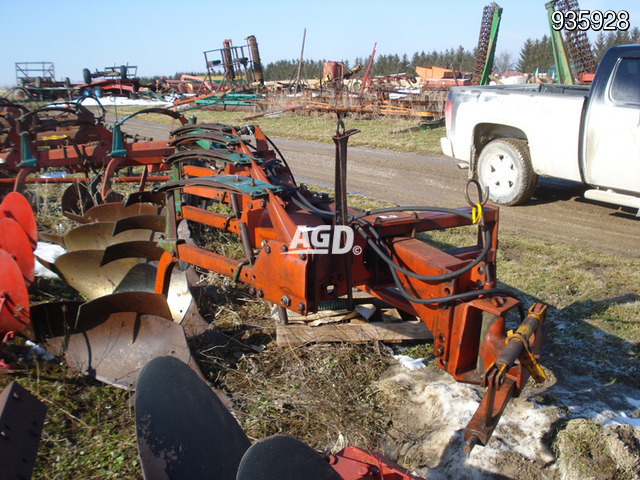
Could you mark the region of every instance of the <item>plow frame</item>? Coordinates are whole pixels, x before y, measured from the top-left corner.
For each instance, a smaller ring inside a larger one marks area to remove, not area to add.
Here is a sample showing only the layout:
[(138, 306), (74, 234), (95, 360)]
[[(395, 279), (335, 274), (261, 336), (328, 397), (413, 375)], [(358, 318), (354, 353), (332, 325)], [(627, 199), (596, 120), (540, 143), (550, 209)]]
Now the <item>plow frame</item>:
[[(159, 261), (155, 293), (166, 293), (172, 268), (179, 261), (224, 275), (249, 286), (249, 293), (277, 305), (282, 322), (287, 322), (286, 309), (305, 315), (336, 304), (353, 308), (352, 289), (356, 288), (422, 320), (434, 336), (433, 351), (439, 367), (459, 381), (485, 386), (488, 391), (465, 433), (467, 451), (477, 444), (486, 445), (509, 399), (519, 395), (536, 363), (542, 336), (544, 313), (537, 314), (537, 325), (515, 339), (506, 327), (506, 317), (511, 310), (518, 309), (525, 325), (533, 313), (525, 319), (522, 304), (508, 292), (497, 287), (496, 266), (498, 207), (478, 204), (456, 210), (421, 207), (402, 207), (363, 212), (349, 209), (346, 224), (356, 232), (351, 250), (340, 254), (321, 254), (315, 250), (297, 249), (301, 231), (323, 230), (329, 234), (327, 245), (333, 245), (339, 221), (340, 193), (336, 191), (336, 203), (297, 186), (286, 163), (280, 163), (258, 126), (235, 128), (203, 125), (199, 142), (192, 128), (182, 141), (179, 134), (173, 144), (179, 147), (166, 161), (173, 169), (173, 178), (181, 179), (166, 184), (153, 191), (165, 194), (166, 222), (165, 239), (159, 243), (165, 251)], [(245, 258), (230, 258), (178, 238), (178, 224), (185, 220), (237, 235)], [(463, 226), (478, 224), (478, 244), (443, 251), (416, 238), (418, 233)], [(225, 204), (232, 213), (226, 214), (207, 210), (207, 204), (212, 201)], [(243, 135), (253, 135), (255, 142), (252, 151)], [(499, 374), (491, 373), (498, 363)]]

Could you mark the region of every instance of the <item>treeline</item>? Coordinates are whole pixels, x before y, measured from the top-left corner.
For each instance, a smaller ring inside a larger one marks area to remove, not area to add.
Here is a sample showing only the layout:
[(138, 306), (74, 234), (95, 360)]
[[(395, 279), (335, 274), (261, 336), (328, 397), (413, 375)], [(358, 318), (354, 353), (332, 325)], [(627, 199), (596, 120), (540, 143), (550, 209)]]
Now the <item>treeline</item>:
[[(472, 72), (475, 64), (475, 48), (472, 52), (460, 46), (456, 49), (448, 49), (444, 51), (416, 52), (410, 57), (406, 54), (376, 55), (371, 70), (373, 76), (403, 73), (416, 74), (415, 67), (420, 66), (435, 66), (447, 68), (454, 67), (457, 71)], [(494, 74), (498, 75), (509, 69), (515, 69), (524, 73), (534, 73), (539, 68), (545, 70), (555, 65), (554, 61), (550, 36), (545, 35), (540, 39), (527, 39), (520, 51), (519, 58), (515, 59), (507, 52), (498, 53), (494, 60)], [(597, 65), (607, 49), (617, 45), (640, 43), (640, 29), (635, 27), (627, 31), (618, 31), (605, 34), (600, 32), (591, 47)], [(263, 69), (265, 80), (272, 81), (293, 82), (297, 77), (299, 60), (280, 60), (267, 64)], [(305, 60), (301, 66), (300, 73), (301, 81), (322, 77), (324, 60)], [(359, 64), (364, 66), (357, 76), (363, 77), (370, 60), (369, 56), (364, 58), (356, 58), (354, 62), (331, 59), (343, 63), (345, 73)], [(204, 72), (182, 72), (165, 78), (179, 79), (181, 74), (204, 75)], [(161, 76), (143, 78), (143, 83), (153, 81)]]
[[(457, 71), (472, 72), (475, 64), (475, 48), (472, 52), (460, 46), (456, 49), (448, 49), (441, 52), (433, 51), (428, 53), (424, 51), (414, 53), (410, 58), (407, 54), (376, 55), (371, 70), (372, 76), (406, 73), (416, 74), (415, 66), (435, 66), (449, 68), (454, 67)], [(497, 54), (494, 63), (494, 74), (500, 74), (509, 69), (514, 69), (526, 73), (533, 73), (539, 68), (545, 70), (555, 65), (550, 37), (545, 35), (540, 39), (527, 39), (520, 51), (519, 58), (515, 59), (505, 52)], [(640, 29), (635, 27), (629, 30), (604, 33), (600, 32), (591, 47), (597, 65), (607, 49), (617, 45), (640, 43)], [(265, 79), (288, 82), (296, 79), (299, 60), (280, 60), (269, 64), (264, 69)], [(304, 60), (301, 70), (301, 79), (321, 78), (323, 69), (323, 60)], [(356, 58), (353, 63), (343, 59), (345, 73), (358, 64), (364, 67), (358, 76), (363, 76), (371, 56), (364, 58)]]
[[(370, 75), (376, 76), (403, 73), (415, 74), (415, 66), (425, 66), (454, 67), (459, 70), (472, 72), (475, 60), (475, 52), (466, 50), (461, 46), (456, 49), (446, 50), (442, 52), (433, 51), (429, 53), (421, 52), (414, 53), (411, 58), (406, 54), (400, 56), (396, 54), (375, 56)], [(269, 64), (264, 68), (265, 81), (289, 81), (296, 80), (299, 60), (280, 60)], [(318, 78), (322, 76), (324, 60), (304, 60), (301, 70), (301, 78)], [(371, 56), (363, 58), (356, 58), (353, 63), (347, 60), (338, 60), (344, 64), (344, 71), (346, 72), (358, 65), (364, 66), (359, 76), (363, 76), (369, 64)]]
[[(546, 34), (540, 39), (527, 39), (520, 52), (520, 56), (518, 61), (516, 67), (520, 72), (529, 73), (534, 73), (537, 68), (547, 69), (555, 65), (553, 55), (551, 40)], [(634, 44), (640, 43), (640, 30), (637, 26), (632, 29), (627, 31), (608, 32), (607, 34), (600, 32), (591, 48), (595, 59), (597, 65), (607, 49), (617, 45)]]

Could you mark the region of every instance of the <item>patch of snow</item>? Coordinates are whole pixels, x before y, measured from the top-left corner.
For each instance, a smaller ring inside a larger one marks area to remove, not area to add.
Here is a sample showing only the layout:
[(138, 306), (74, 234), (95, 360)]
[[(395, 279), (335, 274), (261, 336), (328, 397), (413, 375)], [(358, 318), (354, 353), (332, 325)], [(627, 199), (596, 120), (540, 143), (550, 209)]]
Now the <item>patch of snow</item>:
[(640, 398), (636, 399), (637, 398), (628, 397), (629, 396), (625, 397), (625, 399), (627, 402), (636, 408), (640, 409)]
[(393, 358), (397, 360), (402, 367), (409, 370), (415, 370), (425, 368), (424, 359), (422, 358), (415, 359), (406, 355), (393, 355)]
[(468, 459), (462, 451), (464, 430), (478, 407), (484, 392), (481, 388), (468, 384), (458, 383), (446, 373), (429, 370), (409, 371), (397, 369), (395, 374), (383, 381), (401, 385), (404, 396), (402, 404), (413, 424), (410, 428), (416, 433), (424, 431), (424, 437), (407, 455), (420, 458), (425, 467), (418, 470), (418, 474), (429, 480), (457, 478), (472, 479), (487, 479), (503, 473), (506, 454), (518, 453), (530, 462), (539, 461), (550, 462), (555, 458), (541, 439), (558, 417), (557, 408), (537, 405), (524, 397), (510, 400), (488, 445), (484, 447), (476, 447)]
[[(37, 247), (34, 253), (37, 256), (48, 262), (54, 262), (58, 257), (67, 252), (62, 246), (45, 242), (38, 242)], [(35, 264), (35, 276), (46, 278), (57, 278), (56, 274), (43, 266), (36, 259)]]

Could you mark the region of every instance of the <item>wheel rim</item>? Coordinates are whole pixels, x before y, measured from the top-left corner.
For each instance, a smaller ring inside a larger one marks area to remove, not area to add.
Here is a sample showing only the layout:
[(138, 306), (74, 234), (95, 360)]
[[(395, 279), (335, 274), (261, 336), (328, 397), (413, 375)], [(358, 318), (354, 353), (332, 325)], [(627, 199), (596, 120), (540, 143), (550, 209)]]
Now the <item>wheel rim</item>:
[(503, 195), (511, 191), (514, 187), (517, 180), (517, 170), (513, 160), (510, 156), (502, 154), (496, 154), (489, 160), (486, 172), (486, 184), (495, 195)]

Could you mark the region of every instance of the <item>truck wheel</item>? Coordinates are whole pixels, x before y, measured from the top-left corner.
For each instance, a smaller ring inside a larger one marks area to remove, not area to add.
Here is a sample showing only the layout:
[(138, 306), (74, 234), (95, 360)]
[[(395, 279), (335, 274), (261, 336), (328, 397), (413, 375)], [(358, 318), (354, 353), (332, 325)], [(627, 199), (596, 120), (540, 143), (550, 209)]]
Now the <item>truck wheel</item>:
[(478, 179), (483, 188), (489, 187), (489, 199), (497, 204), (508, 205), (514, 205), (522, 203), (528, 200), (534, 192), (537, 184), (537, 175), (532, 169), (529, 151), (525, 140), (510, 138), (501, 138), (490, 142), (486, 145), (479, 156), (477, 170)]

